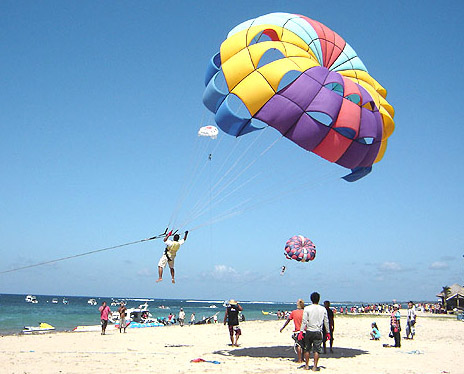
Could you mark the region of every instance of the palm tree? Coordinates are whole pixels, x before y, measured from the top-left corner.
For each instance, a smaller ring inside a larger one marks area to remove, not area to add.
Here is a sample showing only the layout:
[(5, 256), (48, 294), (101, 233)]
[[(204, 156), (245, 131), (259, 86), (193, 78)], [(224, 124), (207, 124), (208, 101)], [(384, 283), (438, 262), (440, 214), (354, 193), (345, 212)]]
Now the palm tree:
[(446, 312), (447, 310), (447, 299), (449, 296), (451, 292), (451, 288), (448, 286), (443, 286), (442, 289), (441, 293), (443, 294), (443, 303), (445, 310)]

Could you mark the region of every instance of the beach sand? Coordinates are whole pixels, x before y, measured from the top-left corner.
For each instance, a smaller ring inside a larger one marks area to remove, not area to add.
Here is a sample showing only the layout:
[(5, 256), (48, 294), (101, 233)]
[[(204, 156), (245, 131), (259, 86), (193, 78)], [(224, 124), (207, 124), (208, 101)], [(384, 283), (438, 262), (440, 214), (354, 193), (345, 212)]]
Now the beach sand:
[[(282, 334), (278, 332), (284, 321), (248, 321), (241, 324), (243, 334), (239, 341), (240, 347), (230, 347), (227, 327), (220, 324), (213, 325), (179, 326), (139, 329), (128, 329), (125, 335), (110, 326), (105, 337), (96, 332), (71, 333), (67, 332), (29, 336), (4, 336), (0, 337), (1, 373), (225, 373), (296, 373), (304, 371), (295, 361), (291, 337), (292, 322)], [(319, 362), (320, 372), (333, 373), (464, 373), (463, 361), (464, 341), (464, 323), (451, 316), (419, 316), (416, 326), (417, 334), (414, 340), (401, 340), (402, 348), (383, 348), (384, 343), (392, 344), (393, 339), (388, 338), (389, 316), (362, 315), (358, 316), (335, 316), (334, 353), (322, 354)], [(376, 321), (382, 334), (380, 341), (369, 340), (370, 323)], [(190, 361), (197, 358), (221, 362), (217, 364), (207, 362), (194, 363)], [(402, 317), (403, 337), (405, 321)]]

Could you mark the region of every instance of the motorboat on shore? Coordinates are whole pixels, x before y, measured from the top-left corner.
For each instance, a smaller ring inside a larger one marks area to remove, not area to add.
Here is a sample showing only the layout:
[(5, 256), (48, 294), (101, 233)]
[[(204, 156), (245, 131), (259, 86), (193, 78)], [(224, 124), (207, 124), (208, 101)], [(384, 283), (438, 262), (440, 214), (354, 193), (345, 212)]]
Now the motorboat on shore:
[[(148, 308), (148, 303), (146, 302), (140, 305), (136, 308), (128, 308), (126, 311), (126, 328), (136, 328), (155, 327), (164, 326), (165, 324), (157, 320), (150, 312)], [(114, 320), (115, 326), (117, 328), (119, 328), (119, 322), (120, 318), (119, 313), (116, 311), (112, 313), (112, 320)]]
[(220, 313), (218, 312), (213, 315), (208, 317), (203, 317), (203, 319), (198, 321), (194, 323), (195, 325), (208, 324), (215, 323), (215, 320), (217, 323), (217, 315)]
[(36, 297), (36, 296), (31, 295), (27, 295), (25, 299), (26, 302), (35, 304), (39, 302), (38, 301)]
[(38, 325), (40, 326), (25, 326), (22, 331), (25, 334), (30, 334), (37, 333), (35, 334), (43, 333), (47, 333), (55, 330), (55, 327), (47, 323), (43, 322)]

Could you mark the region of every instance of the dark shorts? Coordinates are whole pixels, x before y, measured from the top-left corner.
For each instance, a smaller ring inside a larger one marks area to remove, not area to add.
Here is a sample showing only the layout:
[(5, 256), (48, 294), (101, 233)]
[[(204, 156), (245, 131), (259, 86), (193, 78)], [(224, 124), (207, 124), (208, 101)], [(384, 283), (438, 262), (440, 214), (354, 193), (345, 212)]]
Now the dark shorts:
[(107, 327), (108, 321), (108, 320), (101, 319), (101, 324), (102, 328), (106, 329), (105, 328)]
[(228, 326), (230, 335), (233, 335), (235, 331), (236, 336), (237, 335), (241, 335), (241, 330), (239, 326), (240, 325), (235, 325), (235, 326), (230, 325)]
[(322, 333), (320, 332), (316, 332), (306, 331), (304, 338), (304, 350), (307, 352), (313, 351), (314, 352), (321, 353), (322, 351), (321, 347), (322, 341)]
[(302, 348), (304, 348), (304, 334), (303, 337), (301, 340), (298, 339), (299, 331), (292, 333), (292, 338), (295, 342), (296, 343)]

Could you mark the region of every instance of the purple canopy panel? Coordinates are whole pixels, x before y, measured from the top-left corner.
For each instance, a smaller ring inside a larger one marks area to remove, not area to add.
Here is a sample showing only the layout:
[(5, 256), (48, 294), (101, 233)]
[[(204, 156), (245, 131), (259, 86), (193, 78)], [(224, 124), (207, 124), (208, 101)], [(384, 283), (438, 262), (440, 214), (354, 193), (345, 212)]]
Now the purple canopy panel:
[(308, 69), (303, 73), (307, 75), (318, 82), (320, 85), (324, 85), (327, 77), (328, 76), (330, 72), (327, 68), (319, 66), (318, 66)]
[[(358, 138), (373, 138), (375, 142), (375, 140), (381, 140), (382, 133), (379, 134), (379, 125), (382, 125), (378, 123), (376, 113), (369, 110), (365, 108), (361, 108), (361, 117), (359, 133)], [(380, 134), (380, 138), (378, 138), (379, 136)]]
[(302, 109), (307, 108), (317, 94), (321, 88), (321, 84), (312, 78), (307, 75), (303, 74), (295, 80), (295, 81), (285, 88), (277, 93), (289, 99), (299, 105)]
[(333, 122), (336, 120), (342, 104), (343, 98), (335, 92), (331, 90), (321, 86), (320, 90), (314, 99), (306, 109), (307, 112), (321, 112), (329, 115)]
[(276, 94), (258, 111), (254, 117), (262, 121), (275, 128), (284, 135), (297, 121), (303, 112), (299, 106), (292, 101), (280, 95)]
[(331, 71), (329, 71), (329, 73), (326, 78), (324, 84), (333, 83), (338, 83), (343, 86), (344, 86), (344, 83), (343, 78), (339, 73)]
[(290, 129), (286, 135), (286, 137), (290, 139), (300, 146), (306, 150), (311, 151), (318, 145), (327, 134), (329, 130), (329, 127), (319, 123), (313, 119), (308, 115), (305, 112), (300, 118), (296, 124)]
[(363, 160), (367, 155), (369, 150), (372, 145), (362, 144), (354, 140), (343, 155), (336, 163), (344, 167), (352, 169), (360, 165)]

